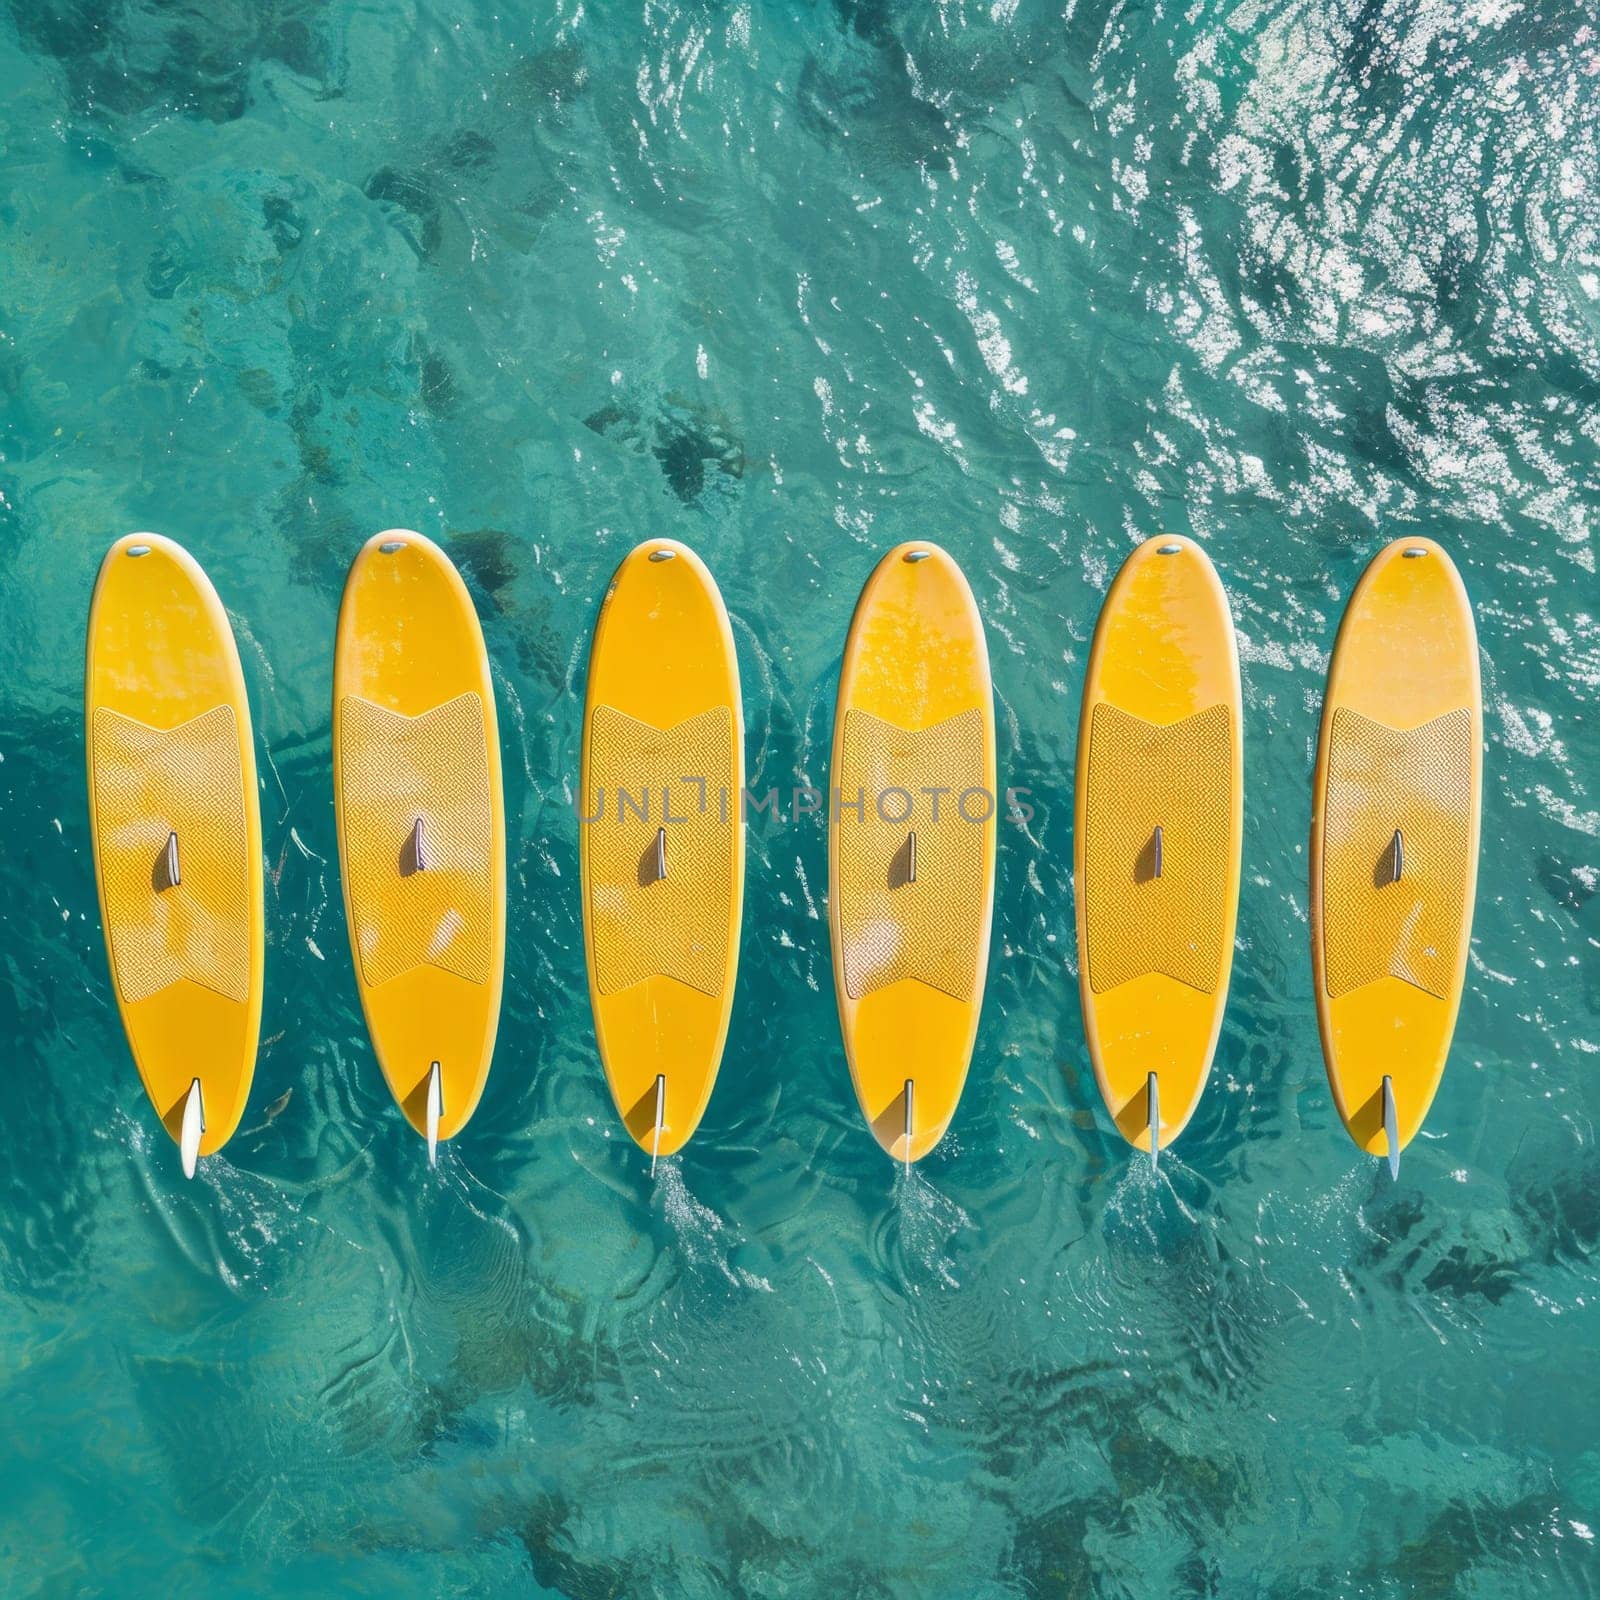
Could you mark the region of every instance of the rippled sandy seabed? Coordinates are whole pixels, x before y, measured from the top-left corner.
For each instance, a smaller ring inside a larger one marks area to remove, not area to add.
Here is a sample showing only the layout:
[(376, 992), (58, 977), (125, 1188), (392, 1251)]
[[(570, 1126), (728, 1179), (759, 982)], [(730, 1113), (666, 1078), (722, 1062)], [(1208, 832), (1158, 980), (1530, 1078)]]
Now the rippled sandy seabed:
[[(612, 5), (280, 0), (9, 0), (0, 29), (0, 1031), (8, 1063), (0, 1185), (0, 1588), (7, 1596), (1142, 1597), (1582, 1596), (1600, 1592), (1599, 809), (1594, 713), (1600, 694), (1600, 14), (1561, 0)], [(944, 540), (969, 571), (991, 634), (1004, 782), (1035, 790), (1032, 827), (1005, 827), (985, 1026), (954, 1135), (906, 1182), (858, 1124), (831, 999), (822, 824), (753, 824), (742, 976), (724, 1073), (699, 1140), (655, 1180), (615, 1125), (588, 1026), (572, 806), (587, 633), (610, 570), (637, 538), (670, 533), (702, 551), (725, 588), (745, 676), (752, 786), (825, 782), (836, 666), (853, 599), (879, 551), (908, 536)], [(79, 706), (85, 606), (105, 543), (133, 527), (182, 538), (209, 567), (235, 620), (257, 715), (268, 877), (268, 1001), (255, 1094), (240, 1137), (188, 1187), (138, 1088), (109, 991), (87, 843)], [(1306, 831), (1319, 688), (1344, 595), (1381, 542), (1415, 530), (1454, 550), (1479, 609), (1488, 739), (1478, 932), (1451, 1070), (1398, 1186), (1345, 1139), (1325, 1089), (1308, 975)], [(1157, 1180), (1114, 1137), (1084, 1061), (1072, 931), (1070, 766), (1088, 637), (1109, 574), (1137, 538), (1172, 529), (1205, 539), (1232, 593), (1245, 663), (1248, 803), (1236, 981), (1211, 1092)], [(383, 1089), (356, 1007), (337, 878), (328, 739), (332, 635), (343, 570), (364, 535), (398, 523), (442, 538), (470, 578), (497, 668), (512, 832), (508, 1000), (495, 1071), (477, 1119), (432, 1174)]]

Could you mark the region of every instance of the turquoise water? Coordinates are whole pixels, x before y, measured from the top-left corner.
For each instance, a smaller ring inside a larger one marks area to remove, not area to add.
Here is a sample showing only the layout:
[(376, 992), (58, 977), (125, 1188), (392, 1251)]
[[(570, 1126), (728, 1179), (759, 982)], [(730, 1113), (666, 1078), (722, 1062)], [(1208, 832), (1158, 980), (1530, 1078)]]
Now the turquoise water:
[[(542, 21), (480, 3), (10, 1), (0, 30), (0, 1032), (10, 1061), (0, 1188), (0, 1583), (6, 1596), (1225, 1597), (1571, 1596), (1600, 1593), (1600, 1156), (1600, 776), (1593, 714), (1600, 695), (1600, 12), (1513, 0), (1120, 4), (559, 5)], [(1004, 827), (988, 1008), (955, 1133), (907, 1182), (858, 1123), (832, 1005), (822, 823), (753, 823), (741, 983), (723, 1075), (699, 1140), (655, 1180), (614, 1125), (586, 1014), (572, 806), (586, 637), (609, 573), (637, 538), (685, 538), (714, 567), (733, 615), (745, 684), (752, 788), (824, 782), (838, 659), (852, 603), (877, 554), (901, 538), (937, 536), (964, 562), (988, 621), (1005, 783), (1035, 791), (1030, 829)], [(240, 1135), (187, 1186), (139, 1091), (108, 989), (86, 834), (80, 715), (83, 620), (104, 545), (134, 527), (183, 539), (209, 568), (235, 620), (255, 707), (268, 875), (268, 998), (254, 1100)], [(1325, 1089), (1309, 983), (1305, 838), (1321, 679), (1343, 599), (1374, 549), (1410, 530), (1449, 544), (1479, 609), (1488, 742), (1478, 931), (1451, 1069), (1397, 1186), (1345, 1139)], [(1171, 529), (1204, 539), (1234, 597), (1248, 705), (1246, 865), (1232, 1003), (1210, 1092), (1157, 1179), (1113, 1135), (1083, 1058), (1070, 899), (1071, 762), (1088, 637), (1109, 574), (1138, 538)], [(430, 1176), (369, 1055), (348, 964), (330, 797), (330, 653), (343, 570), (365, 535), (398, 523), (441, 538), (470, 578), (497, 669), (511, 821), (511, 955), (498, 1061), (476, 1121)]]

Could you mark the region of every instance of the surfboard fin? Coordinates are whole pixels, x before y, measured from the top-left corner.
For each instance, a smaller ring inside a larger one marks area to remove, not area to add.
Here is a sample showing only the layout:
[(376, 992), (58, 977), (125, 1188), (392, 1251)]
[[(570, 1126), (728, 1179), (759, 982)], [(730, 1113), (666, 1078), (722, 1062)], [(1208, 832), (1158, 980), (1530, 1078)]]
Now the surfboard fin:
[(655, 881), (664, 881), (667, 876), (667, 860), (665, 827), (658, 828), (655, 845)]
[(1156, 824), (1152, 839), (1153, 861), (1153, 878), (1160, 879), (1163, 875), (1163, 850), (1164, 838), (1162, 825)]
[(910, 1175), (912, 1160), (911, 1152), (914, 1127), (914, 1080), (906, 1079), (904, 1089), (904, 1166), (906, 1177)]
[(434, 1168), (437, 1163), (437, 1147), (439, 1139), (439, 1128), (443, 1112), (441, 1064), (435, 1061), (431, 1064), (426, 1103), (426, 1131), (429, 1165)]
[(1388, 1074), (1382, 1078), (1382, 1099), (1383, 1121), (1388, 1153), (1387, 1158), (1392, 1179), (1398, 1180), (1400, 1165), (1400, 1149), (1397, 1124), (1397, 1112), (1392, 1080)]
[(1401, 879), (1404, 866), (1404, 852), (1402, 831), (1398, 828), (1394, 831), (1391, 844), (1390, 881), (1397, 884)]
[(185, 1177), (192, 1180), (196, 1173), (201, 1139), (206, 1128), (200, 1079), (195, 1077), (186, 1095), (182, 1120), (180, 1144), (182, 1164)]
[(177, 888), (181, 883), (181, 876), (178, 837), (175, 831), (169, 831), (162, 862), (162, 889)]
[(906, 880), (909, 885), (917, 882), (917, 837), (914, 830), (908, 834), (907, 849), (907, 875)]
[(654, 1128), (652, 1150), (651, 1175), (654, 1179), (659, 1155), (659, 1146), (664, 1124), (666, 1078), (664, 1074), (658, 1074), (656, 1078)]
[(414, 871), (419, 872), (426, 870), (427, 864), (424, 837), (424, 825), (423, 820), (420, 816), (415, 819), (410, 842), (411, 862)]
[(1158, 1078), (1156, 1072), (1149, 1072), (1147, 1079), (1147, 1112), (1149, 1132), (1149, 1152), (1152, 1171), (1158, 1168), (1160, 1145), (1160, 1120)]

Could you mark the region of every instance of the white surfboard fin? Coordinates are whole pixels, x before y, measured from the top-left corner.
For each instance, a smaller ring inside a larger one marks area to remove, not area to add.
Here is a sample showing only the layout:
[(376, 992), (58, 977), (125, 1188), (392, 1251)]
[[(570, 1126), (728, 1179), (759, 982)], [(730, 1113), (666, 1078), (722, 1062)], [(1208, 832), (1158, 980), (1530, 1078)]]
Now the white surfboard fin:
[(660, 1140), (664, 1125), (666, 1078), (664, 1074), (658, 1074), (656, 1079), (654, 1125), (652, 1152), (651, 1175), (654, 1179), (658, 1160)]
[(658, 828), (655, 845), (654, 874), (656, 881), (664, 881), (667, 876), (667, 860), (665, 827)]
[(161, 865), (162, 877), (161, 888), (166, 889), (178, 887), (181, 883), (181, 876), (178, 837), (175, 831), (169, 831)]
[(182, 1164), (185, 1177), (192, 1180), (196, 1173), (201, 1140), (206, 1128), (200, 1079), (195, 1077), (186, 1095), (182, 1119), (180, 1145)]
[(426, 870), (427, 864), (424, 837), (424, 825), (422, 817), (417, 817), (414, 822), (410, 843), (411, 864), (414, 871), (419, 873)]
[(1160, 1117), (1158, 1079), (1156, 1072), (1150, 1072), (1147, 1079), (1147, 1113), (1149, 1133), (1149, 1152), (1152, 1171), (1158, 1168), (1160, 1145)]
[(426, 1111), (426, 1134), (430, 1167), (436, 1167), (440, 1124), (443, 1112), (442, 1086), (440, 1062), (434, 1061), (431, 1065), (427, 1092)]
[(914, 830), (909, 833), (907, 843), (907, 867), (906, 880), (908, 884), (915, 884), (917, 880), (917, 837)]
[(910, 1176), (912, 1161), (911, 1151), (914, 1127), (914, 1080), (906, 1079), (904, 1090), (904, 1168), (906, 1177)]
[(1383, 1121), (1387, 1145), (1389, 1167), (1392, 1179), (1398, 1180), (1400, 1165), (1400, 1149), (1397, 1124), (1397, 1112), (1392, 1080), (1388, 1074), (1382, 1078), (1382, 1099)]

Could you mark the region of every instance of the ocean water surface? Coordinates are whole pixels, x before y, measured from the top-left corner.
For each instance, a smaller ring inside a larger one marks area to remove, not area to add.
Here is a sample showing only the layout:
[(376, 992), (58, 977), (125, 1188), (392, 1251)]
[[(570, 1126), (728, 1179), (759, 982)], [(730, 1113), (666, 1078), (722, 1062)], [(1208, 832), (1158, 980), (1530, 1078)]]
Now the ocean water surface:
[[(0, 1037), (8, 1061), (0, 1181), (0, 1585), (5, 1596), (766, 1597), (1567, 1597), (1600, 1594), (1600, 774), (1594, 715), (1600, 695), (1600, 9), (1561, 0), (820, 0), (814, 4), (7, 0), (0, 15)], [(723, 1074), (699, 1138), (655, 1177), (617, 1127), (594, 1051), (583, 973), (574, 806), (586, 640), (610, 572), (639, 538), (684, 538), (715, 571), (735, 622), (753, 789), (825, 783), (837, 665), (854, 598), (881, 550), (935, 537), (964, 563), (990, 632), (1004, 783), (1034, 791), (1029, 827), (1002, 826), (988, 1008), (952, 1136), (907, 1180), (858, 1120), (832, 1002), (821, 820), (752, 823), (741, 979)], [(84, 624), (96, 565), (115, 534), (148, 527), (182, 539), (209, 569), (236, 625), (255, 711), (268, 882), (267, 1013), (251, 1111), (224, 1154), (188, 1185), (136, 1082), (108, 982), (86, 828), (81, 713)], [(1447, 543), (1478, 607), (1488, 740), (1477, 934), (1451, 1067), (1398, 1184), (1345, 1138), (1323, 1078), (1309, 975), (1307, 833), (1320, 688), (1343, 600), (1374, 550), (1407, 532)], [(1071, 890), (1072, 760), (1088, 638), (1109, 575), (1139, 538), (1168, 530), (1203, 539), (1233, 596), (1246, 691), (1246, 859), (1232, 999), (1209, 1094), (1157, 1177), (1129, 1154), (1100, 1106), (1081, 1037)], [(348, 962), (331, 803), (329, 682), (342, 575), (366, 535), (398, 524), (440, 539), (475, 592), (497, 674), (511, 835), (510, 949), (500, 1049), (478, 1116), (430, 1174), (370, 1055)]]

